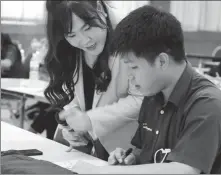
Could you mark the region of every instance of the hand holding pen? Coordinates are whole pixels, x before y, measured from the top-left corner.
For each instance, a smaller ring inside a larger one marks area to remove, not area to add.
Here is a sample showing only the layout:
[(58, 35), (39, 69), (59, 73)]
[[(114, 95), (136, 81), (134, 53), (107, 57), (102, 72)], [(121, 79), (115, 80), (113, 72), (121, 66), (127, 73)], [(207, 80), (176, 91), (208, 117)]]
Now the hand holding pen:
[(130, 165), (135, 164), (136, 160), (135, 156), (132, 152), (133, 150), (134, 149), (130, 148), (126, 151), (125, 150), (121, 148), (117, 148), (117, 149), (110, 153), (110, 155), (108, 159), (108, 163), (111, 165)]

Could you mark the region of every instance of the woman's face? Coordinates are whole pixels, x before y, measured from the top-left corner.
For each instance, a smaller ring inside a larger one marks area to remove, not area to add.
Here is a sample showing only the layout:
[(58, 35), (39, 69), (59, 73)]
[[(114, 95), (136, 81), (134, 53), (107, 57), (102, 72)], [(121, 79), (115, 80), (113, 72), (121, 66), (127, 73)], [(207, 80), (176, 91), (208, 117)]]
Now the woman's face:
[(77, 48), (81, 49), (87, 53), (91, 55), (97, 56), (103, 51), (106, 40), (107, 33), (107, 29), (105, 29), (97, 27), (93, 27), (85, 23), (83, 20), (73, 13), (72, 16), (72, 24), (73, 24), (71, 33), (65, 36), (66, 40), (73, 46)]

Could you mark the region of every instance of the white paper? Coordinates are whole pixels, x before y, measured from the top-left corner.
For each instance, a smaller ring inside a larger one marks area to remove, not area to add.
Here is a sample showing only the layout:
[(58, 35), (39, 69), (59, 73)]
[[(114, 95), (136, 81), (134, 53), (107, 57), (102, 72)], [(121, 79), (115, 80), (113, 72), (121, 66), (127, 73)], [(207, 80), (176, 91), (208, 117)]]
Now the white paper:
[(82, 160), (72, 160), (66, 161), (56, 162), (52, 162), (55, 164), (64, 168), (68, 169), (72, 171), (74, 171), (74, 167), (78, 161), (85, 162), (91, 164), (95, 166), (107, 166), (108, 164), (107, 162), (99, 160), (84, 160), (80, 159)]

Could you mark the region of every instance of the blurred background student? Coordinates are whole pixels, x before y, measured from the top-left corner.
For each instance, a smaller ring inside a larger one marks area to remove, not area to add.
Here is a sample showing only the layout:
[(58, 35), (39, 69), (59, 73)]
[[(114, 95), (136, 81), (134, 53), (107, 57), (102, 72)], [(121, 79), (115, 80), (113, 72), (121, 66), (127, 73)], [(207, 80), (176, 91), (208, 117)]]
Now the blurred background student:
[[(49, 139), (53, 140), (54, 134), (58, 124), (57, 123), (55, 119), (55, 115), (57, 111), (56, 109), (52, 108), (50, 104), (38, 101), (34, 104), (30, 106), (27, 107), (25, 111), (28, 118), (33, 121), (30, 125), (28, 129), (28, 131), (35, 133), (42, 134), (45, 130), (46, 132), (46, 137)], [(39, 67), (39, 71), (38, 75), (39, 75), (38, 79), (45, 81), (49, 81), (49, 77), (45, 67), (44, 60), (45, 55), (47, 51), (48, 47), (46, 38), (42, 38), (39, 40), (35, 38), (31, 41), (31, 52), (27, 55), (24, 65), (25, 63), (28, 68), (28, 78), (31, 79), (32, 77), (31, 73), (32, 69), (31, 64), (32, 59), (34, 59), (34, 54), (36, 54), (38, 61)]]
[(21, 54), (17, 44), (13, 43), (9, 35), (10, 34), (2, 33), (1, 34), (1, 77), (8, 78), (17, 78), (22, 76), (22, 70)]

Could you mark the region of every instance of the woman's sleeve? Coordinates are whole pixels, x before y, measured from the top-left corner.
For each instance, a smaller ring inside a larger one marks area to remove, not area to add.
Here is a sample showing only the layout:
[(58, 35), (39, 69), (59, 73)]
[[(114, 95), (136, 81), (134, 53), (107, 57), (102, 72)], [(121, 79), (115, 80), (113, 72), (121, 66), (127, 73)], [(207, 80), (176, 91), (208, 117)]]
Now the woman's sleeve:
[[(90, 118), (93, 130), (93, 133), (99, 138), (105, 136), (110, 133), (113, 132), (119, 128), (131, 123), (137, 122), (138, 117), (143, 97), (136, 89), (132, 84), (129, 78), (129, 70), (125, 64), (124, 65), (123, 61), (117, 58), (114, 62), (113, 64), (113, 68), (111, 70), (113, 71), (112, 76), (112, 78), (115, 82), (116, 88), (116, 92), (118, 99), (117, 101), (111, 104), (99, 107), (97, 107), (94, 109), (87, 111), (87, 114)], [(134, 130), (134, 134), (135, 132), (137, 130)]]
[[(63, 129), (67, 129), (68, 131), (68, 128), (63, 126), (60, 124), (58, 124), (58, 125), (55, 132), (53, 140), (57, 141), (58, 142), (63, 144), (68, 145), (68, 141), (63, 138), (62, 131)], [(65, 108), (63, 109), (68, 108), (79, 106), (77, 98), (74, 98), (70, 103), (63, 107)]]

